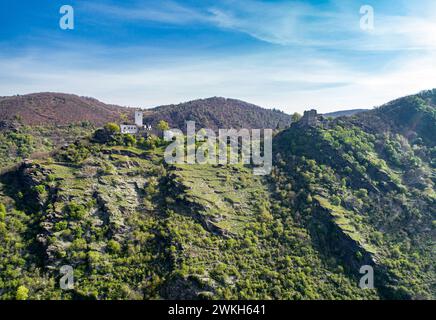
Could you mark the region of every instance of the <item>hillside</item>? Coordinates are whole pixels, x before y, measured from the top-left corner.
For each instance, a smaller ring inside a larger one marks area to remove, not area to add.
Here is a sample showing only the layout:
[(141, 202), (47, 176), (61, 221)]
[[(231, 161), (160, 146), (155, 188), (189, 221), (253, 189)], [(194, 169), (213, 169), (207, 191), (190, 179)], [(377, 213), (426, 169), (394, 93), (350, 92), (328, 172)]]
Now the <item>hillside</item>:
[(346, 117), (352, 116), (363, 112), (370, 111), (367, 109), (353, 109), (351, 110), (344, 110), (333, 112), (327, 113), (323, 115), (326, 117), (331, 117), (335, 118), (339, 117), (348, 116)]
[[(318, 116), (317, 123), (310, 125), (303, 119), (277, 134), (273, 141), (273, 170), (270, 176), (254, 176), (251, 167), (243, 165), (169, 165), (162, 159), (166, 144), (156, 137), (148, 139), (120, 135), (114, 130), (105, 129), (84, 137), (46, 156), (22, 162), (0, 175), (0, 299), (15, 299), (20, 288), (26, 288), (30, 299), (374, 299), (436, 299), (434, 238), (436, 229), (436, 152), (434, 144), (434, 92), (426, 92), (415, 96), (402, 98), (379, 108), (356, 115), (329, 120)], [(192, 121), (209, 102), (195, 107), (177, 106), (162, 107), (159, 114), (171, 116), (176, 126), (178, 114)], [(59, 270), (64, 264), (74, 267), (75, 286), (72, 290), (59, 289)], [(376, 288), (362, 290), (359, 286), (360, 268), (364, 265), (374, 266)], [(213, 118), (212, 113), (202, 112), (212, 118), (198, 119), (211, 126), (229, 120)], [(15, 147), (25, 148), (29, 143), (14, 136)], [(255, 118), (241, 119), (237, 123), (257, 123)], [(240, 110), (247, 110), (242, 102)]]
[(130, 111), (126, 108), (106, 104), (92, 98), (80, 97), (75, 95), (59, 93), (37, 93), (33, 94), (6, 97), (0, 97), (0, 120), (13, 120), (18, 117), (24, 124), (31, 125), (68, 125), (85, 121), (89, 122), (96, 125), (102, 125), (108, 122), (120, 120), (120, 113)]
[[(385, 127), (377, 127), (377, 131), (365, 131), (367, 125), (356, 119), (351, 122), (341, 118), (316, 127), (300, 127), (296, 125), (278, 135), (274, 141), (276, 167), (273, 176), (278, 185), (283, 203), (292, 209), (293, 215), (302, 222), (312, 235), (315, 246), (319, 248), (328, 260), (333, 259), (357, 278), (360, 265), (370, 265), (374, 267), (379, 294), (382, 298), (395, 299), (418, 299), (435, 297), (434, 244), (433, 239), (436, 227), (435, 192), (435, 151), (431, 144), (422, 143), (422, 136), (413, 131), (411, 141), (401, 134), (407, 126), (408, 121)], [(377, 111), (379, 122), (386, 118), (383, 108)], [(361, 117), (371, 116), (374, 121), (378, 117), (371, 113)], [(409, 109), (407, 104), (396, 110)], [(407, 133), (411, 134), (413, 128), (408, 127)]]
[[(377, 298), (375, 291), (361, 291), (338, 266), (330, 266), (324, 262), (322, 253), (314, 247), (309, 232), (290, 216), (291, 211), (275, 201), (272, 185), (263, 179), (253, 176), (251, 170), (242, 166), (169, 166), (162, 162), (162, 148), (145, 150), (141, 147), (90, 143), (85, 139), (47, 160), (40, 160), (27, 163), (3, 176), (0, 200), (6, 207), (5, 221), (0, 236), (8, 244), (1, 250), (0, 273), (3, 286), (0, 296), (5, 299), (13, 299), (18, 285), (29, 287), (31, 299), (156, 299), (205, 299), (210, 298), (233, 299), (305, 299), (328, 298), (334, 299)], [(75, 289), (70, 291), (60, 290), (55, 279), (61, 265), (72, 265), (75, 273)], [(20, 272), (4, 272), (18, 268)]]
[(384, 105), (369, 112), (361, 113), (356, 116), (356, 121), (369, 130), (373, 132), (378, 132), (387, 131), (398, 132), (412, 142), (418, 143), (422, 141), (432, 147), (436, 146), (436, 90), (432, 90), (422, 92), (418, 94), (405, 97), (395, 100)]
[(65, 126), (48, 125), (42, 126), (27, 126), (16, 122), (8, 123), (12, 128), (0, 128), (0, 173), (10, 166), (19, 164), (23, 160), (29, 158), (41, 158), (48, 157), (51, 152), (62, 146), (72, 143), (82, 137), (89, 136), (95, 131), (96, 127), (86, 122), (84, 123)]
[(176, 105), (170, 105), (158, 107), (150, 110), (152, 113), (143, 121), (156, 125), (159, 120), (165, 120), (174, 128), (185, 128), (185, 121), (191, 120), (196, 122), (199, 128), (210, 128), (214, 130), (221, 128), (243, 128), (254, 129), (269, 128), (273, 129), (280, 128), (285, 128), (289, 126), (291, 122), (291, 116), (280, 111), (264, 109), (258, 106), (238, 100), (215, 97), (212, 98), (196, 100)]
[[(0, 171), (5, 167), (29, 157), (42, 156), (61, 146), (70, 143), (79, 138), (89, 135), (97, 128), (109, 122), (121, 123), (122, 122), (133, 123), (135, 109), (113, 105), (109, 105), (92, 98), (60, 93), (36, 93), (27, 95), (4, 97), (0, 97)], [(144, 110), (144, 124), (151, 124), (155, 129), (160, 120), (165, 120), (174, 128), (185, 129), (185, 121), (192, 120), (196, 121), (197, 128), (277, 128), (278, 124), (282, 128), (289, 126), (290, 116), (278, 111), (265, 109), (237, 100), (218, 98), (194, 100), (183, 104), (160, 107)]]
[[(0, 121), (12, 121), (18, 118), (23, 125), (69, 125), (87, 121), (94, 126), (101, 126), (109, 122), (121, 122), (121, 114), (126, 115), (129, 120), (133, 122), (133, 114), (136, 109), (106, 104), (95, 99), (68, 94), (58, 93), (37, 93), (27, 95), (4, 97), (0, 97)], [(291, 123), (290, 116), (280, 111), (265, 109), (239, 100), (220, 98), (201, 99), (175, 105), (162, 106), (151, 109), (144, 109), (144, 123), (151, 124), (155, 127), (160, 120), (166, 120), (172, 128), (185, 128), (185, 121), (191, 120), (196, 121), (198, 127), (217, 129), (218, 128), (274, 128), (285, 128)]]

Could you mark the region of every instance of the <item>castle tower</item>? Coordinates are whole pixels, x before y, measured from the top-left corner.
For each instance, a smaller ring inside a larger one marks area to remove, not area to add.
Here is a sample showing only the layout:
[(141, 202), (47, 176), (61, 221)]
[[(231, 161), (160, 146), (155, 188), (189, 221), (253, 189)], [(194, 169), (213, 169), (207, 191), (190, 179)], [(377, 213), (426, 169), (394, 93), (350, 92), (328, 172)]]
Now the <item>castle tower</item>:
[(316, 127), (318, 124), (318, 118), (317, 111), (313, 109), (312, 110), (304, 112), (304, 116), (301, 119), (299, 123), (301, 127)]
[(135, 111), (135, 125), (140, 128), (144, 127), (143, 126), (143, 113), (140, 111)]

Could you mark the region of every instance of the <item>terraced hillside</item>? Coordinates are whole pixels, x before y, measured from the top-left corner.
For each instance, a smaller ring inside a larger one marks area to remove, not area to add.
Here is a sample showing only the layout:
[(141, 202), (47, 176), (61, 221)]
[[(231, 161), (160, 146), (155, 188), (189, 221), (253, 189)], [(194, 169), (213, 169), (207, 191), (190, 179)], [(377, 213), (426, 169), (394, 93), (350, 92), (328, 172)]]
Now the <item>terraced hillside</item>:
[[(415, 138), (408, 140), (402, 135), (391, 131), (394, 126), (385, 131), (383, 127), (369, 132), (362, 131), (357, 118), (351, 123), (345, 119), (338, 119), (321, 126), (302, 129), (295, 126), (281, 133), (275, 139), (276, 167), (273, 175), (285, 206), (291, 207), (296, 219), (302, 222), (312, 235), (317, 247), (322, 248), (327, 259), (337, 259), (352, 273), (357, 274), (359, 267), (365, 264), (374, 265), (380, 295), (385, 298), (434, 298), (435, 291), (434, 246), (436, 207), (434, 147), (430, 144), (425, 144), (416, 131), (411, 135)], [(403, 126), (398, 126), (398, 132), (403, 131)]]
[[(271, 176), (254, 176), (249, 165), (167, 165), (162, 157), (166, 144), (160, 138), (120, 135), (116, 125), (112, 124), (44, 156), (20, 162), (0, 174), (0, 299), (341, 299), (434, 299), (436, 295), (435, 248), (436, 217), (435, 206), (436, 151), (431, 133), (436, 126), (433, 93), (427, 92), (415, 97), (408, 97), (369, 112), (350, 117), (327, 120), (319, 117), (312, 122), (304, 118), (276, 135), (273, 142), (274, 166)], [(359, 288), (361, 267), (366, 265), (374, 267), (375, 289)], [(74, 289), (60, 289), (61, 267), (66, 265), (74, 268)], [(398, 116), (385, 120), (393, 105)]]
[[(16, 171), (4, 175), (1, 202), (6, 204), (5, 228), (7, 247), (2, 249), (2, 298), (13, 298), (18, 284), (30, 289), (30, 298), (97, 298), (101, 299), (184, 298), (327, 298), (376, 297), (374, 292), (360, 290), (341, 270), (327, 267), (311, 244), (310, 235), (270, 203), (271, 185), (251, 174), (251, 170), (242, 166), (166, 166), (162, 163), (161, 150), (145, 151), (134, 147), (98, 145), (83, 141), (74, 148), (89, 151), (88, 157), (79, 163), (66, 161), (73, 148), (66, 149), (53, 159), (25, 163)], [(63, 291), (58, 288), (59, 269), (64, 265), (72, 265), (76, 282), (74, 291)], [(345, 284), (341, 290), (335, 290), (337, 282)], [(21, 269), (14, 269), (17, 262)]]

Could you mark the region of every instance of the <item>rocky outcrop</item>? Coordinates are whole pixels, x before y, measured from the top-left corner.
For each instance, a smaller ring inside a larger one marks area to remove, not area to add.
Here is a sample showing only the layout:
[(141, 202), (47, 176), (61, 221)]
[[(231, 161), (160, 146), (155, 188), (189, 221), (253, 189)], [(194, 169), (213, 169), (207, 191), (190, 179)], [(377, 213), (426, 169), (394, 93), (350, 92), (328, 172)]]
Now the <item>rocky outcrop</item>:
[(399, 296), (393, 286), (398, 280), (380, 260), (377, 253), (362, 241), (351, 235), (351, 233), (344, 230), (343, 227), (336, 222), (330, 210), (325, 208), (319, 203), (315, 201), (313, 218), (309, 227), (309, 230), (314, 241), (325, 257), (333, 257), (338, 260), (348, 273), (358, 281), (363, 275), (359, 273), (362, 266), (371, 266), (374, 270), (374, 279), (375, 287), (382, 298), (389, 299), (408, 299), (411, 297)]
[(177, 274), (170, 277), (167, 281), (162, 287), (161, 292), (162, 297), (166, 299), (173, 300), (205, 300), (209, 295), (213, 293), (214, 289), (209, 285), (204, 283), (196, 277), (188, 276), (189, 277), (184, 277), (178, 274)]
[(375, 266), (377, 263), (377, 259), (374, 252), (371, 252), (366, 249), (362, 243), (354, 239), (339, 226), (334, 220), (334, 218), (329, 210), (323, 207), (318, 203), (315, 202), (314, 209), (314, 213), (311, 228), (313, 238), (323, 247), (323, 251), (327, 252), (343, 261), (344, 265), (348, 267), (349, 271), (357, 275), (361, 266), (366, 265)]
[(202, 225), (204, 229), (216, 235), (223, 236), (221, 237), (229, 238), (233, 236), (230, 231), (219, 227), (217, 223), (223, 219), (219, 216), (210, 216), (204, 213), (208, 212), (208, 208), (204, 205), (187, 198), (186, 196), (187, 186), (180, 182), (176, 174), (169, 175), (169, 189), (171, 194), (176, 195), (177, 200), (176, 204), (178, 208), (182, 208), (181, 212), (185, 212), (191, 216)]
[(0, 123), (0, 132), (3, 131), (7, 131), (18, 132), (21, 126), (21, 125), (19, 122), (11, 120), (1, 120)]

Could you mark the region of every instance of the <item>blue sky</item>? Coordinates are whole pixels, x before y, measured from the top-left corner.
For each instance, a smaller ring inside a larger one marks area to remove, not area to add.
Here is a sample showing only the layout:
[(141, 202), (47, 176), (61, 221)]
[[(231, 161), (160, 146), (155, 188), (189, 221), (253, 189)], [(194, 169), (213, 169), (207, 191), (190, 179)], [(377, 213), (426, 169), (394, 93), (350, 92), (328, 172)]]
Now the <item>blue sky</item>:
[[(395, 98), (422, 90), (436, 87), (436, 35), (436, 2), (431, 0), (409, 1), (398, 0), (266, 1), (255, 0), (117, 1), (40, 0), (36, 1), (5, 0), (0, 2), (0, 96), (45, 91), (65, 92), (94, 97), (106, 102), (123, 105), (148, 107), (214, 96), (222, 96), (240, 99), (270, 108), (278, 108), (290, 113), (315, 107), (322, 112), (344, 109), (376, 106)], [(70, 5), (74, 8), (75, 30), (62, 30), (59, 26), (61, 5)], [(369, 4), (374, 8), (374, 29), (366, 32), (360, 28), (360, 7)]]

